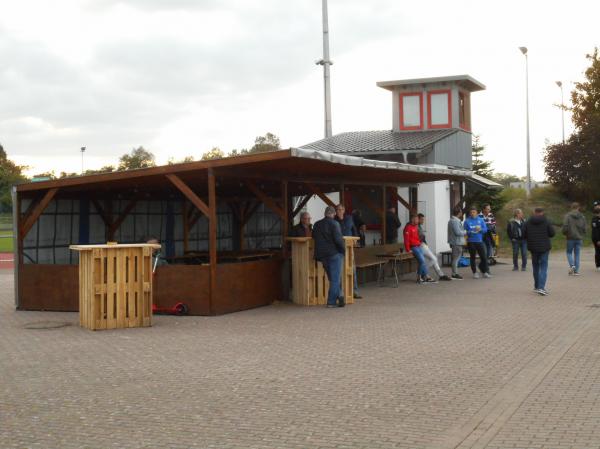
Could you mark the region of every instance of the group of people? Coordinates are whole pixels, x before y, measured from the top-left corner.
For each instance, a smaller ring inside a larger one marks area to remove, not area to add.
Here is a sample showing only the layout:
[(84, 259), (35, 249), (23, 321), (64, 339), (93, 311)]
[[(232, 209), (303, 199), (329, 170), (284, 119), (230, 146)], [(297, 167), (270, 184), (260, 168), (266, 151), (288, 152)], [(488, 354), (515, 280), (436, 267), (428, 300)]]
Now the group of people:
[[(459, 206), (455, 207), (448, 223), (448, 243), (451, 248), (451, 275), (445, 274), (440, 267), (436, 256), (427, 245), (424, 214), (413, 213), (403, 230), (404, 249), (413, 254), (418, 263), (417, 283), (422, 284), (463, 279), (458, 269), (465, 245), (469, 254), (469, 263), (474, 278), (491, 278), (489, 259), (494, 256), (496, 228), (496, 221), (489, 204), (485, 204), (480, 212), (475, 205), (469, 208), (467, 217), (463, 219), (463, 209)], [(322, 262), (330, 282), (327, 307), (341, 307), (345, 305), (340, 282), (331, 282), (332, 279), (340, 279), (345, 248), (343, 236), (361, 236), (364, 244), (364, 223), (361, 219), (357, 227), (357, 214), (346, 215), (344, 205), (325, 208), (325, 217), (312, 226), (308, 212), (302, 212), (300, 223), (293, 228), (291, 236), (312, 237), (315, 241), (315, 258)], [(508, 222), (506, 231), (513, 249), (513, 271), (527, 271), (528, 251), (531, 255), (535, 292), (543, 296), (549, 295), (546, 288), (549, 254), (552, 246), (550, 241), (555, 235), (555, 229), (545, 215), (543, 207), (536, 207), (530, 219), (525, 219), (522, 209), (515, 209), (513, 218)], [(573, 203), (570, 212), (565, 216), (562, 228), (567, 240), (567, 257), (570, 275), (576, 276), (580, 275), (580, 254), (583, 239), (587, 231), (586, 221), (578, 203)], [(595, 250), (596, 269), (600, 272), (600, 204), (595, 206), (592, 222), (592, 239)], [(386, 216), (386, 225), (389, 234), (386, 243), (396, 242), (401, 224), (393, 207)], [(355, 297), (359, 298), (355, 267), (354, 285)], [(437, 279), (430, 277), (429, 270), (435, 271)]]

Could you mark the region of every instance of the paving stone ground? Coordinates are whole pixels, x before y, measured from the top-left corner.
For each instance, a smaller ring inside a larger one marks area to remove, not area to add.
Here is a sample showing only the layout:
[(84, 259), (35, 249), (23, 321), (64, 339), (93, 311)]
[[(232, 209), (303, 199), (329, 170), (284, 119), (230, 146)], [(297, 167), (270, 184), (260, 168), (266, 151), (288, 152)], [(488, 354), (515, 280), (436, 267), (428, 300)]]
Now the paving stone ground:
[[(12, 272), (0, 271), (0, 449), (140, 448), (489, 448), (600, 448), (600, 274), (593, 270), (591, 253), (585, 252), (582, 277), (568, 277), (562, 253), (552, 256), (548, 288), (552, 294), (544, 299), (532, 293), (531, 273), (511, 272), (510, 264), (494, 266), (494, 278), (420, 286), (406, 280), (399, 288), (369, 286), (361, 290), (366, 299), (344, 309), (304, 308), (283, 304), (217, 317), (156, 317), (152, 328), (93, 332), (77, 327), (78, 314), (14, 311)], [(54, 329), (28, 329), (39, 322), (67, 323), (71, 325)]]

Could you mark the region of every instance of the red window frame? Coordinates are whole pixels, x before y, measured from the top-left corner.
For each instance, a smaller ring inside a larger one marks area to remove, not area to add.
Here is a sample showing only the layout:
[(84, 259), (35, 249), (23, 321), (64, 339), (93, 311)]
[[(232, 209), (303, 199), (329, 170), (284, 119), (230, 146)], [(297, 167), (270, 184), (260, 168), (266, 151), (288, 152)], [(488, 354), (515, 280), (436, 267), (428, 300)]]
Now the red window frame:
[[(428, 116), (427, 114), (428, 122), (428, 129), (435, 129), (450, 128), (452, 125), (452, 112), (451, 103), (452, 94), (451, 89), (443, 89), (439, 90), (433, 90), (427, 92), (427, 100)], [(443, 94), (443, 93), (447, 94), (448, 102), (448, 123), (444, 124), (439, 124), (433, 125), (431, 122), (431, 96), (437, 94)]]
[[(399, 98), (400, 122), (398, 127), (402, 130), (419, 130), (423, 129), (424, 120), (423, 119), (424, 114), (423, 107), (423, 92), (406, 92), (404, 93), (400, 93)], [(420, 124), (417, 126), (404, 126), (403, 98), (410, 96), (419, 96), (419, 102), (420, 112), (419, 110)]]

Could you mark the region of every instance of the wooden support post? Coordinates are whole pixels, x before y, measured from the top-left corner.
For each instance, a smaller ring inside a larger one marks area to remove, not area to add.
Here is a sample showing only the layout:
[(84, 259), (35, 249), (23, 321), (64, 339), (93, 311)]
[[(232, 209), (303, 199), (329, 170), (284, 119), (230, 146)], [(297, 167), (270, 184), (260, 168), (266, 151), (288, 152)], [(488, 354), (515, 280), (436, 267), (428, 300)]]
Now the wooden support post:
[(183, 236), (183, 249), (185, 255), (189, 250), (189, 224), (188, 207), (188, 203), (184, 198), (182, 205), (182, 214)]
[(381, 228), (382, 242), (384, 244), (386, 243), (387, 235), (386, 217), (387, 205), (387, 189), (385, 185), (382, 188), (382, 212), (381, 216), (382, 224)]
[(208, 216), (210, 215), (209, 210), (209, 206), (196, 195), (177, 175), (173, 174), (167, 174), (166, 176), (184, 195), (187, 199), (203, 213)]
[(396, 189), (392, 190), (390, 190), (391, 194), (395, 201), (400, 202), (409, 212), (413, 212), (413, 209), (409, 203), (403, 198), (398, 194)]
[(214, 302), (216, 298), (217, 288), (217, 213), (216, 190), (216, 185), (214, 172), (212, 168), (208, 168), (208, 214), (207, 214), (209, 221), (209, 254), (210, 274), (209, 315), (215, 315)]
[(282, 238), (282, 254), (285, 259), (288, 255), (288, 246), (286, 242), (286, 238), (288, 237), (289, 229), (289, 209), (288, 186), (288, 182), (284, 180), (281, 183), (281, 201), (285, 212), (282, 218), (282, 224), (281, 228)]
[(345, 186), (343, 183), (341, 184), (340, 185), (339, 200), (340, 204), (342, 204), (346, 209), (346, 203), (345, 190)]
[(44, 196), (31, 210), (27, 217), (25, 217), (22, 224), (22, 228), (20, 234), (21, 239), (24, 239), (35, 223), (55, 196), (59, 188), (53, 188), (48, 190)]
[(336, 204), (328, 197), (315, 185), (311, 183), (304, 183), (310, 190), (329, 206), (330, 206), (335, 208)]
[(107, 228), (112, 224), (105, 212), (99, 201), (95, 198), (91, 198), (91, 201), (101, 218), (105, 225), (105, 228)]

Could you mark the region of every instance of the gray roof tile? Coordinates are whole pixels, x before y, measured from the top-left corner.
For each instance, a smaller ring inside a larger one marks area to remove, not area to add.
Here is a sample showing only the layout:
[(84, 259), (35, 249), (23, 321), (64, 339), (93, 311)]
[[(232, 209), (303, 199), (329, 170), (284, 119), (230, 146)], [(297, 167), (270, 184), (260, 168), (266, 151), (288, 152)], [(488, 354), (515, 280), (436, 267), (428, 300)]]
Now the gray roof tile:
[(390, 130), (348, 132), (339, 134), (304, 145), (298, 148), (325, 151), (335, 153), (353, 154), (376, 153), (380, 153), (407, 150), (422, 150), (427, 148), (434, 143), (458, 131), (455, 129), (445, 129), (441, 130), (437, 130), (406, 132), (394, 132)]

